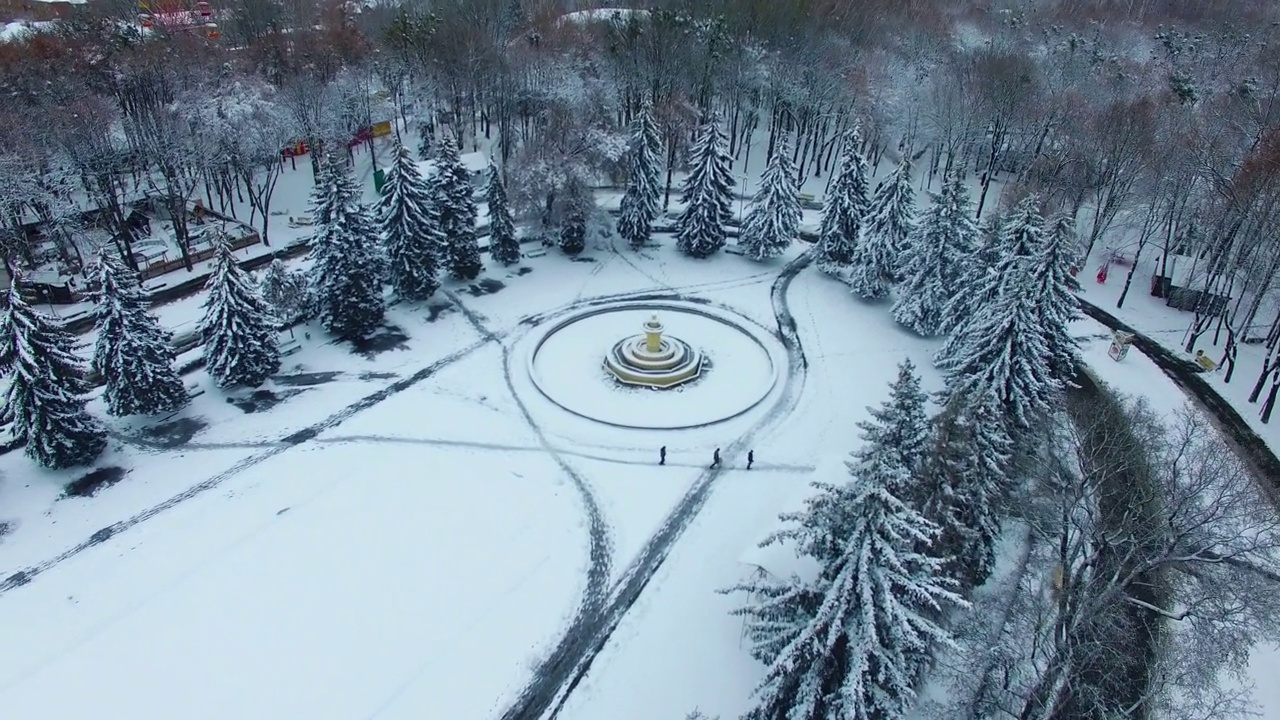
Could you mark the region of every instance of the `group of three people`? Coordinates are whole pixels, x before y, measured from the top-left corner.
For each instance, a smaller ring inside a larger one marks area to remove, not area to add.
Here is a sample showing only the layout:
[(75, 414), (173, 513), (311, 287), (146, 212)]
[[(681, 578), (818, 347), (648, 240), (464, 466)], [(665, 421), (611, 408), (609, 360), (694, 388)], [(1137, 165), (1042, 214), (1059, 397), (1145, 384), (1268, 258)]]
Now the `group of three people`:
[[(713, 454), (713, 460), (708, 469), (715, 469), (720, 467), (722, 463), (721, 456), (721, 448), (716, 448)], [(754, 450), (749, 450), (747, 456), (747, 464), (746, 469), (750, 470), (754, 463)], [(665, 445), (660, 448), (660, 465), (665, 465), (667, 454), (667, 448)]]

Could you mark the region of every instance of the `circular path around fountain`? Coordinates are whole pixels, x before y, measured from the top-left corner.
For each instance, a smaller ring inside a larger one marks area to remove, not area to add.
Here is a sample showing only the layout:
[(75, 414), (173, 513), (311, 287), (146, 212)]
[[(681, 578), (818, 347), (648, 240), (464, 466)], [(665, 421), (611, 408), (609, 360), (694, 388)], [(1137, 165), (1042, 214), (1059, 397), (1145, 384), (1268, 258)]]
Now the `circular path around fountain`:
[[(738, 417), (754, 408), (772, 392), (786, 367), (786, 354), (780, 343), (758, 324), (727, 310), (692, 303), (673, 301), (624, 302), (585, 310), (552, 322), (544, 332), (536, 332), (526, 363), (532, 383), (550, 402), (573, 414), (608, 425), (638, 429), (680, 429), (706, 426)], [(668, 337), (679, 338), (704, 354), (703, 373), (695, 380), (672, 388), (662, 389), (623, 385), (604, 368), (604, 358), (621, 339), (632, 335), (656, 312)]]

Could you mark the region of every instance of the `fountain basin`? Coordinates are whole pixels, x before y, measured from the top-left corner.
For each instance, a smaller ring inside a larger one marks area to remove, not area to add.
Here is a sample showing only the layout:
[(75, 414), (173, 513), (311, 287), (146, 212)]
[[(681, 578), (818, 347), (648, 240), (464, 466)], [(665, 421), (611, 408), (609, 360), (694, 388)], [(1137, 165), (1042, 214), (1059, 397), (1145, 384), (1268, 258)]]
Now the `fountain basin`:
[[(786, 351), (767, 328), (728, 309), (677, 300), (627, 301), (565, 313), (529, 336), (524, 355), (530, 383), (546, 401), (574, 415), (611, 426), (638, 429), (677, 429), (707, 426), (740, 417), (760, 404), (774, 389), (787, 366)], [(696, 349), (701, 357), (697, 382), (681, 382), (669, 387), (621, 382), (602, 362), (602, 356), (611, 355), (615, 346), (619, 352), (631, 352), (634, 361), (665, 364)], [(649, 352), (643, 338), (636, 334), (618, 341), (618, 329), (641, 326), (657, 310), (671, 331), (663, 335), (657, 352)]]

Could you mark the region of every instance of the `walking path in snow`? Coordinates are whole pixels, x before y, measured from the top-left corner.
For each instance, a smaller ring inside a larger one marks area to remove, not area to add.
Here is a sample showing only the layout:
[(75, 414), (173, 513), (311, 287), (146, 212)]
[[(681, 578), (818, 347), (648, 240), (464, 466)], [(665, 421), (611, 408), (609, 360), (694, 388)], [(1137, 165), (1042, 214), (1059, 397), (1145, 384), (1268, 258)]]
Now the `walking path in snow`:
[(1236, 409), (1216, 390), (1201, 377), (1202, 369), (1170, 352), (1157, 341), (1081, 297), (1081, 307), (1085, 314), (1113, 329), (1134, 334), (1132, 344), (1153, 360), (1168, 377), (1216, 423), (1224, 436), (1254, 476), (1264, 494), (1280, 509), (1280, 459), (1261, 437), (1254, 431)]
[[(553, 652), (536, 669), (532, 678), (515, 702), (502, 716), (503, 720), (550, 720), (558, 715), (616, 629), (667, 557), (672, 547), (690, 525), (708, 499), (716, 481), (728, 470), (722, 466), (705, 470), (628, 567), (615, 587), (608, 603), (589, 614), (579, 614), (569, 626)], [(793, 279), (812, 262), (812, 252), (806, 252), (788, 264), (778, 276), (771, 289), (771, 302), (780, 338), (787, 350), (790, 361), (783, 392), (769, 412), (744, 435), (726, 448), (725, 456), (739, 455), (751, 447), (756, 439), (790, 414), (798, 403), (808, 366), (786, 295)]]

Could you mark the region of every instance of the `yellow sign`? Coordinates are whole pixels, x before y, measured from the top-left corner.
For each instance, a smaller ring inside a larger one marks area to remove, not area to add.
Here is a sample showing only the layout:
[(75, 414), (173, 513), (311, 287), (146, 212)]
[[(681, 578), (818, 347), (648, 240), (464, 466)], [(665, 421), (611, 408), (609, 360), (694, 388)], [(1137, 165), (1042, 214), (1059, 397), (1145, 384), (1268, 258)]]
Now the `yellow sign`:
[(382, 121), (372, 125), (371, 131), (372, 137), (385, 137), (391, 134), (392, 130), (390, 121)]

